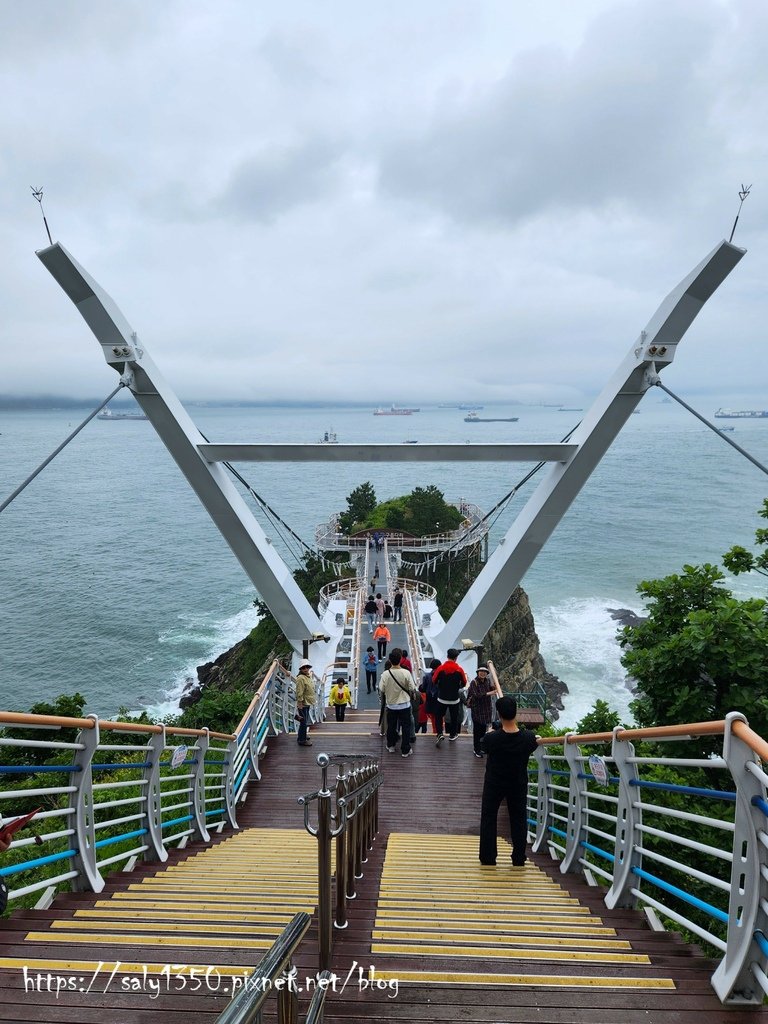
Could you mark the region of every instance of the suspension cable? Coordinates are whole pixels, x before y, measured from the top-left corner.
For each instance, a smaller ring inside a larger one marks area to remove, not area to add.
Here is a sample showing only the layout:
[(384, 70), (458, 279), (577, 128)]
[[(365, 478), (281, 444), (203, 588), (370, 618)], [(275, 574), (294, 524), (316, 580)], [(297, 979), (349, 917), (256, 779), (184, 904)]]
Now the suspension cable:
[(768, 468), (735, 442), (724, 434), (722, 431), (665, 386), (660, 380), (655, 380), (653, 386), (658, 386), (668, 395), (676, 401), (684, 408), (717, 434), (721, 439), (730, 445), (765, 474), (768, 475)]
[[(281, 534), (278, 523), (300, 544), (306, 553), (317, 555), (324, 561), (321, 555), (303, 540), (255, 490), (236, 468), (226, 460), (223, 464), (236, 479), (245, 487), (248, 492), (261, 507), (267, 518)], [(288, 541), (282, 537), (293, 557), (300, 563), (301, 559), (294, 551)], [(202, 436), (206, 443), (210, 443), (207, 436), (201, 432)]]
[(127, 386), (122, 380), (118, 385), (102, 403), (94, 409), (78, 427), (45, 459), (31, 475), (26, 478), (23, 482), (0, 506), (0, 514), (4, 511), (18, 495), (22, 493), (26, 488), (75, 437), (108, 403), (118, 392), (122, 388)]
[[(446, 556), (450, 555), (453, 551), (465, 546), (467, 538), (481, 526), (488, 522), (490, 529), (496, 522), (508, 503), (523, 486), (547, 464), (544, 460), (537, 464), (514, 485), (511, 490), (494, 505), (478, 522), (471, 526), (464, 537), (459, 538), (451, 545), (443, 551), (434, 556), (435, 565)], [(565, 434), (560, 443), (566, 443), (581, 423), (580, 421)], [(409, 562), (403, 561), (402, 564), (412, 568), (425, 564), (422, 562)], [(432, 562), (434, 559), (428, 559), (427, 563)], [(492, 522), (488, 521), (496, 514)]]

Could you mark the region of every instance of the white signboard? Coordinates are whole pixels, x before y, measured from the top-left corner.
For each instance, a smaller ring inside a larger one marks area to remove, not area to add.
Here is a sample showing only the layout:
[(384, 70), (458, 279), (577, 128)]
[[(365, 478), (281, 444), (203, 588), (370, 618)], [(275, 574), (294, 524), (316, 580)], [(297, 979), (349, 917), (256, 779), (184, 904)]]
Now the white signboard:
[(187, 757), (188, 751), (188, 747), (185, 745), (180, 745), (174, 750), (170, 764), (172, 769), (175, 769), (181, 766)]
[(591, 773), (598, 784), (604, 786), (608, 784), (608, 770), (605, 761), (599, 756), (594, 754), (589, 756), (589, 766)]

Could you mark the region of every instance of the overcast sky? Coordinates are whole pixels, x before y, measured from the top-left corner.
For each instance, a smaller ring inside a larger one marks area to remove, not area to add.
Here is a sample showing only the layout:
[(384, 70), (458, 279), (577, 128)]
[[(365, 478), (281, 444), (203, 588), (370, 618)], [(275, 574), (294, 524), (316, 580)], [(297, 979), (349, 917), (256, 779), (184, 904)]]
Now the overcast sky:
[(753, 184), (734, 241), (750, 252), (701, 314), (663, 379), (680, 394), (768, 405), (767, 315), (768, 2), (753, 0), (396, 0), (377, 4), (355, 0), (183, 0), (0, 0), (0, 253), (0, 393), (106, 394), (116, 381), (91, 334), (34, 255), (47, 241), (30, 185), (43, 186), (50, 230), (113, 297), (181, 398), (398, 400), (569, 400), (599, 389), (667, 292), (732, 229), (740, 184)]

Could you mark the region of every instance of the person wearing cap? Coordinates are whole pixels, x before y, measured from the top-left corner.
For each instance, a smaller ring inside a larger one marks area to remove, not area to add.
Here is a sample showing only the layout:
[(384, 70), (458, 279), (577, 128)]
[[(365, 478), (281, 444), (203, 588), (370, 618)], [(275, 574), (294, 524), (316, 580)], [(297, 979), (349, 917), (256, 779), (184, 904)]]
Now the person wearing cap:
[(493, 719), (493, 705), (492, 696), (496, 691), (495, 685), (491, 679), (488, 666), (482, 665), (478, 667), (476, 676), (469, 685), (466, 698), (472, 719), (474, 755), (478, 758), (483, 758), (484, 754), (481, 747), (482, 739)]
[(298, 746), (311, 746), (312, 742), (307, 737), (307, 728), (309, 709), (315, 704), (316, 696), (311, 670), (311, 664), (305, 657), (300, 664), (299, 671), (296, 681), (296, 698), (297, 712), (300, 718), (297, 736)]

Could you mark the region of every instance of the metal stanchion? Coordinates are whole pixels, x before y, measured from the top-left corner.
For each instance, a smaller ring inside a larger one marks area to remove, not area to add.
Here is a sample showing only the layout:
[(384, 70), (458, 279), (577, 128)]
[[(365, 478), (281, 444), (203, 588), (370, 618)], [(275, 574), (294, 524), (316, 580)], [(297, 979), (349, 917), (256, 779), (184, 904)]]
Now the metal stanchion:
[[(331, 755), (322, 752), (316, 759), (322, 773), (321, 788), (317, 791), (298, 798), (298, 802), (304, 806), (304, 828), (318, 840), (318, 921), (319, 965), (321, 971), (330, 969), (334, 928), (342, 929), (348, 927), (346, 900), (356, 898), (356, 879), (363, 877), (362, 866), (366, 859), (365, 855), (373, 840), (373, 826), (376, 819), (373, 810), (381, 780), (377, 759), (370, 755)], [(332, 904), (332, 839), (336, 839), (336, 894), (335, 921)], [(332, 761), (340, 767), (332, 790), (328, 786), (328, 768)], [(317, 827), (312, 826), (309, 820), (310, 804), (317, 800)], [(333, 806), (334, 795), (336, 811), (334, 815)]]

